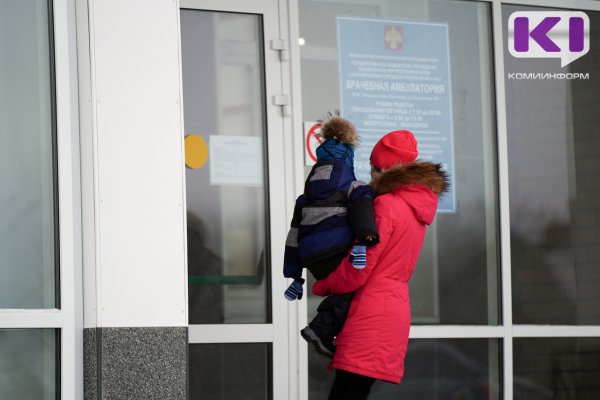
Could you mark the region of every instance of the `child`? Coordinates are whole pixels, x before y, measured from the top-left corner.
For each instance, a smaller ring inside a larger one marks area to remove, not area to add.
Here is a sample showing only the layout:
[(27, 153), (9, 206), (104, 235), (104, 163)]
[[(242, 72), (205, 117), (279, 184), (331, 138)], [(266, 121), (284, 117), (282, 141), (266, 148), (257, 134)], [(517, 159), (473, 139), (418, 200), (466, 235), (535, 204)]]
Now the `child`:
[[(290, 301), (302, 298), (303, 288), (302, 267), (307, 268), (317, 280), (323, 279), (331, 273), (352, 247), (351, 258), (353, 266), (359, 270), (366, 266), (366, 247), (377, 244), (379, 239), (372, 206), (373, 195), (369, 186), (363, 182), (356, 180), (353, 168), (354, 147), (358, 141), (357, 131), (351, 123), (337, 115), (330, 114), (322, 123), (320, 137), (325, 140), (316, 150), (317, 160), (305, 182), (304, 194), (299, 196), (296, 201), (293, 218), (286, 242), (284, 261), (284, 276), (295, 280), (285, 292), (285, 297)], [(334, 346), (333, 341), (343, 326), (353, 293), (329, 296), (317, 307), (318, 314), (301, 333), (308, 342), (313, 343), (319, 353), (333, 358)]]

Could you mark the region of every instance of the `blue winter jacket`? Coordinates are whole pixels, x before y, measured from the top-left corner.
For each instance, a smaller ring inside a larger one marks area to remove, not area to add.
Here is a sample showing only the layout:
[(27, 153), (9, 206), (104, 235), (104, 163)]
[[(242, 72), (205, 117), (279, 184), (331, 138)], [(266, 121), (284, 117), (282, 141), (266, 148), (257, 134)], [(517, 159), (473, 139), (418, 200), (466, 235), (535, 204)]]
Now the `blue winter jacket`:
[(334, 270), (356, 240), (366, 244), (365, 239), (368, 235), (374, 238), (368, 245), (378, 244), (379, 239), (372, 206), (373, 194), (370, 188), (366, 183), (356, 180), (352, 167), (348, 166), (337, 160), (319, 160), (312, 169), (305, 183), (304, 194), (299, 196), (296, 202), (290, 230), (287, 236), (284, 259), (284, 277), (299, 279), (302, 274), (302, 267), (309, 269), (316, 279), (322, 279)]

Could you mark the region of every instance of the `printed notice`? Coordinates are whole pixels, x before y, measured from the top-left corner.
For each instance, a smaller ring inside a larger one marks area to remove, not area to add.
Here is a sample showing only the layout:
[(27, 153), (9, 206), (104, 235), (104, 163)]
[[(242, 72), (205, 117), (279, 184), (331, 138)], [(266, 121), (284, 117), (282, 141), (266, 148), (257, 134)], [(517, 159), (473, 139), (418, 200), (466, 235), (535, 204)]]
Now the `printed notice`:
[(450, 178), (450, 192), (440, 199), (438, 212), (455, 212), (454, 155), (448, 42), (448, 27), (444, 24), (421, 23), (337, 17), (341, 100), (340, 111), (343, 116), (354, 123), (361, 135), (361, 144), (355, 154), (355, 172), (358, 180), (370, 181), (369, 157), (375, 143), (387, 132), (404, 129), (413, 132), (418, 142), (419, 159), (442, 164)]
[(261, 137), (249, 136), (239, 136), (209, 135), (210, 185), (227, 185), (258, 186), (263, 184), (263, 165), (262, 142)]

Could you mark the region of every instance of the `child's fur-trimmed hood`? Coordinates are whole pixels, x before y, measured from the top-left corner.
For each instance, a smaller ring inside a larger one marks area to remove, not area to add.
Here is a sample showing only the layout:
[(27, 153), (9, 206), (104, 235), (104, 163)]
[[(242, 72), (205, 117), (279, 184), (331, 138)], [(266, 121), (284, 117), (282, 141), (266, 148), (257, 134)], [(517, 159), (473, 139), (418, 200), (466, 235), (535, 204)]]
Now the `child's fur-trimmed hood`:
[(449, 190), (449, 182), (447, 174), (443, 171), (441, 165), (425, 161), (416, 161), (413, 163), (399, 166), (383, 171), (374, 177), (370, 184), (373, 191), (376, 196), (391, 192), (400, 187), (419, 184), (427, 187), (438, 197)]
[(338, 112), (333, 113), (329, 113), (325, 119), (319, 121), (321, 124), (321, 128), (319, 136), (325, 140), (329, 139), (333, 139), (352, 147), (356, 147), (359, 141), (358, 136), (358, 132), (351, 122), (341, 117)]

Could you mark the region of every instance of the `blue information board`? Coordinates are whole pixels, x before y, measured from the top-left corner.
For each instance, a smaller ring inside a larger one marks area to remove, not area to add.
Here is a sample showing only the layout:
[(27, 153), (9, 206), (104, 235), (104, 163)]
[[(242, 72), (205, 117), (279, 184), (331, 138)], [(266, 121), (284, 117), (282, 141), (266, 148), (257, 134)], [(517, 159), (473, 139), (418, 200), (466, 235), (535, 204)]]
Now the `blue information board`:
[(403, 129), (412, 131), (418, 142), (419, 159), (442, 164), (450, 178), (450, 191), (440, 199), (438, 212), (452, 212), (456, 211), (455, 198), (454, 160), (448, 34), (448, 25), (442, 24), (337, 17), (337, 24), (341, 98), (340, 113), (352, 122), (360, 132), (361, 144), (355, 154), (355, 172), (358, 179), (368, 182), (370, 178), (369, 156), (375, 143), (387, 132)]

